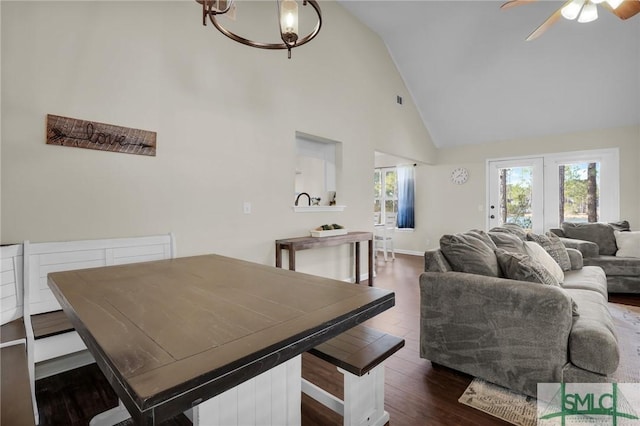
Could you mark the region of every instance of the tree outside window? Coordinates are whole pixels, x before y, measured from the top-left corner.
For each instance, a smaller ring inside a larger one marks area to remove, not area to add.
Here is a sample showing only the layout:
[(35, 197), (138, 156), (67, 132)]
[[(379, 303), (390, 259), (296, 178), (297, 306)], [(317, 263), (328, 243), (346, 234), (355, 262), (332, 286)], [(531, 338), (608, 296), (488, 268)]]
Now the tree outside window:
[(499, 170), (500, 188), (500, 218), (502, 223), (510, 223), (517, 224), (526, 229), (531, 229), (532, 225), (532, 211), (533, 169), (530, 167), (514, 167), (510, 168), (503, 168)]
[(559, 166), (559, 180), (560, 184), (559, 193), (559, 223), (566, 222), (597, 222), (600, 215), (600, 211), (599, 201), (600, 195), (599, 191), (600, 185), (600, 162), (590, 162), (588, 163), (582, 163), (564, 164)]

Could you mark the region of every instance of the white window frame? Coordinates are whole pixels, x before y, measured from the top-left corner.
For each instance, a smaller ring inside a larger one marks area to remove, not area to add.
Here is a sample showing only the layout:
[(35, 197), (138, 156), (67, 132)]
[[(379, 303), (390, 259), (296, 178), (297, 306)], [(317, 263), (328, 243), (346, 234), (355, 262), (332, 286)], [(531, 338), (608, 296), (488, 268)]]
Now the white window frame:
[[(381, 209), (380, 214), (380, 223), (384, 223), (384, 219), (386, 216), (386, 201), (395, 201), (396, 209), (398, 202), (398, 193), (397, 170), (397, 166), (391, 166), (389, 167), (376, 167), (375, 170), (380, 171), (381, 177), (381, 198), (374, 197), (374, 206), (376, 200), (380, 200)], [(386, 172), (392, 170), (396, 173), (396, 186), (393, 198), (388, 198), (385, 191), (386, 179), (383, 178)], [(393, 213), (397, 213), (397, 211)]]
[(492, 180), (490, 171), (493, 163), (502, 161), (515, 163), (519, 161), (542, 157), (544, 166), (543, 181), (543, 222), (545, 230), (558, 227), (559, 197), (558, 191), (559, 185), (558, 166), (562, 164), (593, 162), (600, 162), (600, 196), (599, 200), (600, 210), (599, 222), (613, 222), (619, 220), (620, 213), (620, 193), (619, 152), (618, 148), (601, 149), (565, 152), (526, 156), (486, 159), (486, 192), (487, 208), (486, 225), (488, 230), (491, 226), (490, 220), (491, 210), (489, 204), (491, 199), (490, 194)]
[(558, 192), (559, 182), (558, 166), (563, 164), (596, 162), (600, 163), (599, 202), (599, 222), (613, 222), (619, 220), (620, 203), (619, 188), (619, 148), (568, 152), (545, 155), (545, 217), (545, 229), (558, 228), (559, 196)]

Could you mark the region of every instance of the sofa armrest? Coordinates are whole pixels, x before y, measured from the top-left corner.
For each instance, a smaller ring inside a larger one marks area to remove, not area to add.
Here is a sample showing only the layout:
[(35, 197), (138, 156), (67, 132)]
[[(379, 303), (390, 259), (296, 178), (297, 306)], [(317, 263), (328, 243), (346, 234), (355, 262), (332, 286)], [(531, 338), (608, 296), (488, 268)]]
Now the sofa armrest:
[(421, 303), (421, 331), (420, 342), (421, 356), (434, 362), (530, 395), (535, 395), (538, 382), (560, 382), (562, 378), (562, 369), (568, 361), (568, 344), (572, 323), (572, 299), (564, 289), (545, 285), (457, 272), (425, 272), (420, 275)]
[(550, 232), (558, 236), (564, 238), (565, 236), (564, 232), (562, 229), (558, 228), (550, 228), (549, 231)]
[(577, 249), (571, 248), (567, 248), (567, 253), (568, 253), (571, 265), (571, 270), (578, 270), (582, 269), (584, 265), (582, 253)]
[(597, 244), (592, 242), (583, 240), (568, 238), (559, 238), (567, 248), (571, 248), (579, 250), (582, 254), (583, 258), (599, 257), (599, 248)]

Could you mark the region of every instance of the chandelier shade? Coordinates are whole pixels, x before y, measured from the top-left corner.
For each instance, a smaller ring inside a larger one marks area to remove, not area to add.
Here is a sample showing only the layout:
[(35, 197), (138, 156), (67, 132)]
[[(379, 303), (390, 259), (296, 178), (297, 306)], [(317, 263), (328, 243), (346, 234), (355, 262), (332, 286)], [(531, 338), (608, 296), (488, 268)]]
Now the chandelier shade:
[(291, 56), (291, 49), (304, 45), (316, 37), (320, 30), (322, 25), (322, 16), (320, 6), (316, 0), (305, 0), (301, 2), (303, 6), (311, 5), (317, 17), (317, 21), (315, 27), (307, 34), (301, 37), (298, 32), (298, 2), (295, 0), (275, 0), (277, 8), (277, 22), (280, 32), (281, 43), (264, 42), (256, 41), (244, 37), (230, 30), (223, 25), (218, 18), (221, 15), (229, 14), (235, 12), (236, 0), (195, 0), (202, 5), (203, 13), (203, 25), (206, 25), (207, 17), (215, 28), (230, 39), (245, 45), (256, 48), (276, 50), (287, 50), (289, 59)]

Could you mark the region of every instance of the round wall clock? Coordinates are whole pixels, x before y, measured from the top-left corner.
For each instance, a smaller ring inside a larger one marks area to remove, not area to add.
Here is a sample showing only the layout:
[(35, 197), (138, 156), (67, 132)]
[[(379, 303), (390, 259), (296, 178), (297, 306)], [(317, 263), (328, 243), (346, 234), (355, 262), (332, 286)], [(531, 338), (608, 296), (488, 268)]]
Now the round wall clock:
[(468, 169), (460, 167), (453, 170), (450, 177), (451, 181), (452, 182), (458, 184), (462, 184), (466, 183), (469, 177)]

